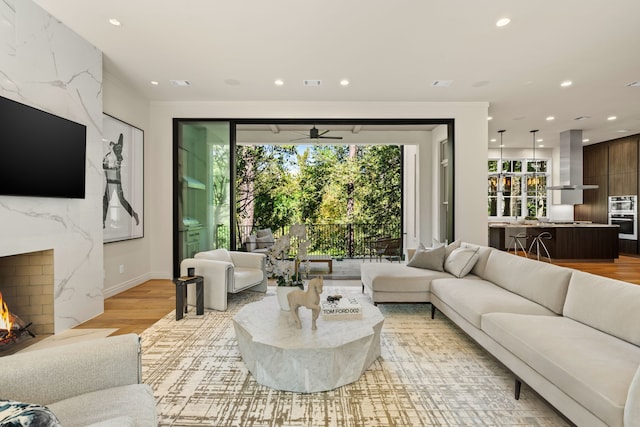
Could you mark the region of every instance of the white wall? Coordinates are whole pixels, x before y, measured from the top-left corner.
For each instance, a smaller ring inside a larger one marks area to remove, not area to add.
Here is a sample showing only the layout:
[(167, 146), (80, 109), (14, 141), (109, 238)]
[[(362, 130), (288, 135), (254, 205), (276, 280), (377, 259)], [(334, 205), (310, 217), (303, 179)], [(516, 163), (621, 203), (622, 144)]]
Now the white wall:
[[(104, 244), (104, 296), (109, 297), (146, 281), (150, 278), (150, 242), (149, 235), (154, 213), (149, 202), (148, 191), (153, 191), (154, 186), (150, 174), (149, 164), (150, 154), (154, 149), (153, 144), (149, 137), (149, 102), (114, 74), (104, 71), (104, 112), (144, 131), (144, 149), (145, 167), (144, 185), (145, 189), (144, 206), (145, 217), (143, 223), (145, 227), (143, 238)], [(120, 272), (121, 265), (124, 271)]]
[[(58, 333), (85, 321), (103, 312), (102, 285), (103, 281), (102, 208), (102, 57), (101, 52), (28, 0), (10, 2), (0, 1), (0, 95), (85, 125), (87, 129), (86, 199), (62, 199), (0, 196), (0, 256), (50, 249), (54, 250), (54, 310), (55, 332)], [(25, 173), (38, 173), (28, 170), (28, 159), (14, 159), (26, 163)]]
[(476, 177), (486, 175), (487, 143), (488, 128), (487, 121), (488, 104), (483, 102), (469, 103), (367, 102), (198, 102), (169, 103), (151, 102), (149, 134), (145, 134), (145, 139), (152, 141), (154, 149), (145, 151), (146, 163), (148, 169), (145, 197), (154, 214), (147, 222), (145, 233), (150, 240), (151, 263), (150, 277), (171, 277), (172, 273), (172, 153), (172, 118), (345, 118), (358, 119), (411, 118), (455, 118), (456, 182), (455, 203), (456, 238), (480, 244), (487, 244), (486, 187), (485, 180)]
[(404, 148), (404, 174), (403, 178), (404, 182), (403, 191), (404, 221), (404, 249), (409, 248), (416, 248), (420, 242), (420, 221), (418, 217), (421, 197), (420, 190), (420, 171), (418, 166), (420, 146), (416, 145), (406, 145)]

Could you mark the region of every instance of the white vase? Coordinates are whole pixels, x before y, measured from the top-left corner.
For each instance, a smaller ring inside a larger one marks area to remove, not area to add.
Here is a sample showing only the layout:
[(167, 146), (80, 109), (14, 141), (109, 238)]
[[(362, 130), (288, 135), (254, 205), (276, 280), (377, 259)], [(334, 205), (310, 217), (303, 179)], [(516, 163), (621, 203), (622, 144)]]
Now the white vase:
[(281, 310), (286, 311), (290, 311), (289, 305), (287, 297), (288, 293), (296, 290), (300, 290), (300, 288), (296, 286), (277, 286), (276, 289), (278, 301), (280, 306)]

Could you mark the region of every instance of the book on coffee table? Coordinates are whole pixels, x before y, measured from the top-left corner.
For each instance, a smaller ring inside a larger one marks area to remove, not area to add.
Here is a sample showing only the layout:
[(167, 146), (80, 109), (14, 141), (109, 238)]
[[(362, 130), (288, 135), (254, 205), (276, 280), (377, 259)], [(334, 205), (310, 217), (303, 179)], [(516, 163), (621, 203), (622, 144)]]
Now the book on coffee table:
[(323, 319), (328, 320), (362, 319), (362, 307), (357, 297), (344, 297), (339, 300), (331, 302), (327, 301), (321, 301), (321, 312)]

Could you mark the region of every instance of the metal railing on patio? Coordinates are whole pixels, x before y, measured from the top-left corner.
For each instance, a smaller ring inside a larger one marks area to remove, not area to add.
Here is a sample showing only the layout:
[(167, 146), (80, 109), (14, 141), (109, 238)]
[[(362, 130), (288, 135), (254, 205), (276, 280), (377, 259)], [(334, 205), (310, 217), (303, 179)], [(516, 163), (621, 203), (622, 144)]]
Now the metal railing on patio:
[[(372, 243), (377, 239), (387, 238), (394, 239), (402, 239), (402, 234), (398, 225), (344, 224), (307, 224), (307, 238), (311, 244), (308, 251), (310, 255), (318, 254), (331, 256), (333, 258), (360, 258), (376, 256), (372, 252), (373, 248)], [(279, 228), (252, 226), (247, 227), (239, 226), (238, 231), (238, 239), (236, 243), (238, 248), (243, 248), (242, 236), (247, 236), (260, 229), (271, 228), (275, 240), (289, 232), (289, 226)]]

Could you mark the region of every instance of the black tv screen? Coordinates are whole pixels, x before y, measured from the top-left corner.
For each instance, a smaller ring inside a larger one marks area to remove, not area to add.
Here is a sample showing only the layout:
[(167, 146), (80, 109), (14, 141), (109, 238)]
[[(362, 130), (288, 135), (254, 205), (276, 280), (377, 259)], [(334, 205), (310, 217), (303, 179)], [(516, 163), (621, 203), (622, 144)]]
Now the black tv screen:
[(0, 96), (0, 195), (70, 198), (85, 198), (86, 146), (86, 126), (71, 121)]

